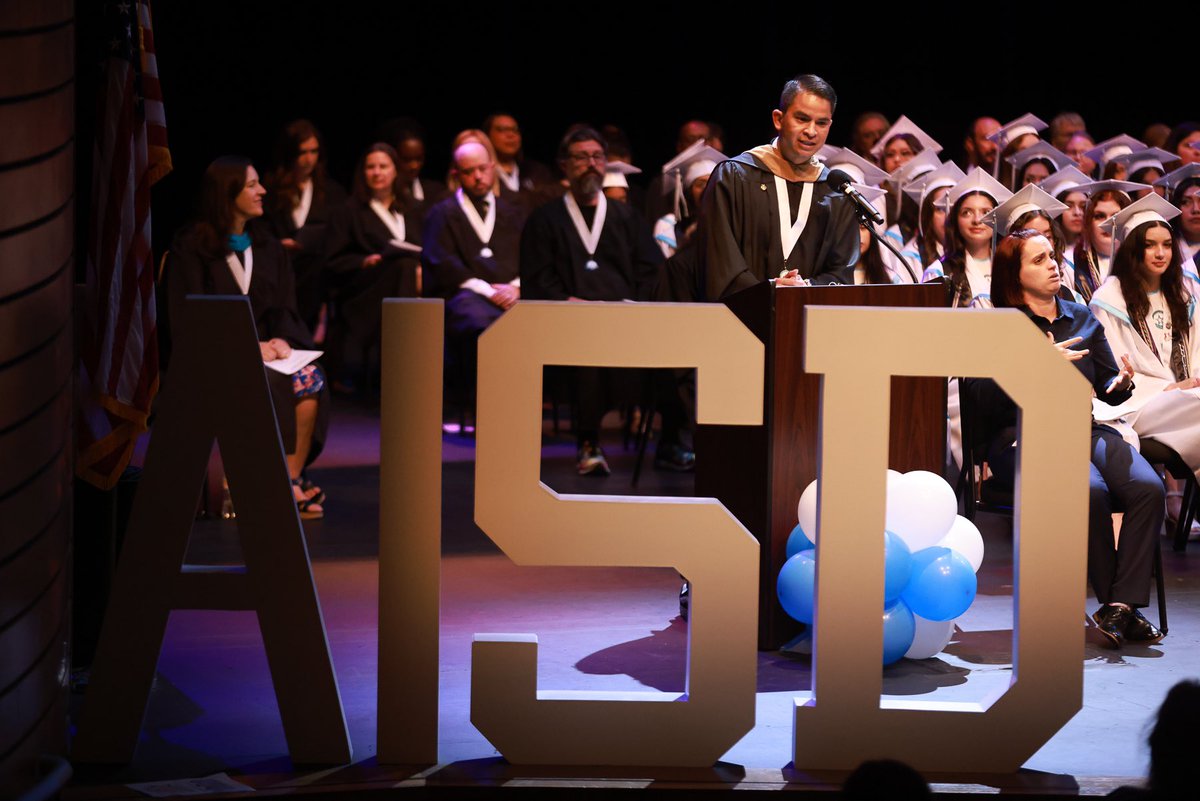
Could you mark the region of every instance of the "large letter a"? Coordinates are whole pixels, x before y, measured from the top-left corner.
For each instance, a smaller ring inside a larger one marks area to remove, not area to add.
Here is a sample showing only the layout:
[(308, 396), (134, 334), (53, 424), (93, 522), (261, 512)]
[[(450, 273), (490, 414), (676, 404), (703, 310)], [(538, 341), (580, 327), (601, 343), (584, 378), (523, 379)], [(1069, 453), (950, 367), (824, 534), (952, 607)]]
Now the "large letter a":
[[(166, 382), (104, 624), (72, 757), (83, 762), (128, 762), (133, 756), (170, 611), (174, 609), (255, 610), (258, 618), (292, 761), (304, 763), (343, 763), (350, 759), (350, 744), (301, 526), (293, 496), (248, 301), (244, 298), (193, 297), (187, 300), (182, 318), (176, 321), (176, 344), (170, 379)], [(214, 438), (219, 442), (231, 488), (236, 492), (238, 525), (246, 570), (187, 568), (183, 563), (197, 504), (197, 494)]]

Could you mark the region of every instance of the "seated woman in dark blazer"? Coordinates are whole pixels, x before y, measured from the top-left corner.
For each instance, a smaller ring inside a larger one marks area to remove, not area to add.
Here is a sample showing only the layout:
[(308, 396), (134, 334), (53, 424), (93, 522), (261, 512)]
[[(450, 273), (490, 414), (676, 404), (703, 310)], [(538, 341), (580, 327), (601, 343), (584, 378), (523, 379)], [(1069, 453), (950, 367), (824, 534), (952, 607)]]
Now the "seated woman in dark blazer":
[[(1163, 522), (1165, 493), (1163, 483), (1150, 465), (1114, 429), (1093, 422), (1091, 442), (1088, 567), (1089, 582), (1102, 607), (1092, 615), (1100, 631), (1115, 648), (1125, 643), (1144, 645), (1158, 642), (1164, 635), (1140, 614), (1139, 608), (1148, 605), (1154, 556), (1154, 543)], [(1133, 368), (1126, 354), (1118, 367), (1102, 327), (1087, 307), (1058, 297), (1062, 279), (1050, 241), (1036, 231), (1025, 229), (1008, 234), (996, 249), (992, 265), (992, 301), (997, 308), (1018, 308), (1089, 381), (1097, 398), (1114, 406), (1127, 400), (1132, 394)], [(972, 379), (965, 383), (976, 428), (988, 443), (988, 463), (998, 481), (1011, 485), (1015, 474), (1016, 406), (992, 379)], [(1118, 544), (1114, 545), (1112, 518), (1114, 508), (1125, 511)], [(1078, 412), (1090, 416), (1090, 406)]]
[(325, 166), (325, 143), (319, 131), (309, 120), (297, 119), (285, 126), (277, 143), (274, 169), (263, 180), (269, 192), (264, 201), (265, 214), (250, 226), (264, 226), (269, 233), (280, 241), (290, 258), (295, 276), (297, 308), (309, 331), (316, 333), (321, 306), (325, 303), (325, 235), (331, 213), (345, 204), (346, 191), (328, 176)]
[(331, 217), (327, 238), (327, 269), (334, 310), (327, 347), (337, 390), (351, 390), (367, 369), (366, 357), (368, 350), (378, 345), (381, 327), (381, 302), (388, 297), (418, 297), (421, 293), (421, 214), (411, 201), (398, 173), (396, 151), (387, 143), (375, 143), (366, 150), (355, 173), (351, 199)]
[[(264, 190), (250, 161), (240, 157), (221, 157), (209, 165), (203, 177), (200, 201), (195, 221), (178, 234), (171, 249), (165, 273), (170, 318), (178, 319), (182, 303), (188, 294), (247, 295), (253, 311), (263, 363), (290, 356), (293, 348), (312, 349), (311, 336), (296, 309), (293, 271), (280, 241), (261, 233), (253, 237), (246, 232), (246, 223), (262, 215)], [(303, 477), (303, 469), (317, 457), (323, 446), (328, 425), (328, 394), (321, 368), (315, 362), (288, 376), (273, 370), (266, 370), (298, 507), (304, 520), (323, 517), (324, 492)]]

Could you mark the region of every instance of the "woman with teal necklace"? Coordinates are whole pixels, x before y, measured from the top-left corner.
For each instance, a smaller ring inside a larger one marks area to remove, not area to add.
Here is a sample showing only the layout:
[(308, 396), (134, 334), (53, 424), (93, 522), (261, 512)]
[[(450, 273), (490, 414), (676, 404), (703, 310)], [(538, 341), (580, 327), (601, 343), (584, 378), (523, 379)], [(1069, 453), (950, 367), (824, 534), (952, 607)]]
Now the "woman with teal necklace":
[[(165, 269), (169, 319), (178, 319), (183, 300), (190, 294), (245, 295), (249, 298), (258, 334), (260, 352), (264, 363), (291, 357), (293, 349), (312, 349), (311, 334), (297, 312), (293, 271), (281, 243), (271, 236), (248, 234), (245, 224), (263, 214), (262, 198), (266, 192), (252, 163), (241, 157), (222, 157), (211, 163), (204, 174), (196, 219), (175, 238)], [(328, 398), (323, 371), (314, 361), (289, 374), (266, 370), (298, 508), (303, 519), (323, 518), (324, 492), (305, 478), (302, 471), (321, 451), (328, 425)]]

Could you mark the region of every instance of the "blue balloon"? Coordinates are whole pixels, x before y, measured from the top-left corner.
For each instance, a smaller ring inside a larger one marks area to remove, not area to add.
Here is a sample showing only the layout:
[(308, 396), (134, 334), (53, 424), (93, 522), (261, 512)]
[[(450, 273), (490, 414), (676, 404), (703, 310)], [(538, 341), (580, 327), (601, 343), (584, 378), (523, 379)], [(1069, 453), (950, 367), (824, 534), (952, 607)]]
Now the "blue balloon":
[(883, 614), (883, 664), (888, 665), (901, 659), (911, 646), (915, 635), (915, 619), (913, 613), (903, 601), (898, 601), (893, 605), (886, 608)]
[(814, 549), (815, 545), (806, 535), (800, 524), (797, 524), (789, 535), (786, 545), (786, 559), (789, 559), (801, 551)]
[(901, 594), (901, 598), (914, 614), (933, 621), (946, 621), (959, 617), (969, 608), (975, 597), (977, 589), (977, 581), (974, 571), (966, 558), (949, 548), (935, 546), (912, 553), (911, 576), (908, 585)]
[(909, 582), (912, 564), (912, 554), (907, 544), (897, 535), (889, 531), (885, 531), (885, 581), (884, 598), (885, 606), (891, 604), (899, 598)]
[(777, 582), (777, 594), (780, 602), (787, 614), (800, 622), (810, 624), (814, 621), (815, 589), (815, 550), (805, 550), (788, 559), (780, 571)]

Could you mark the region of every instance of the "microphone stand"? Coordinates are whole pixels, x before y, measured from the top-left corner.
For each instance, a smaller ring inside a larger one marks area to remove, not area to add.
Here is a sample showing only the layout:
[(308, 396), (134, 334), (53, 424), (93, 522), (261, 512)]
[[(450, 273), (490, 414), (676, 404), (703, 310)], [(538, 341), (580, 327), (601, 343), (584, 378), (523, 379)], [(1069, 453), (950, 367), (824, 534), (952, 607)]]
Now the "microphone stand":
[(869, 219), (865, 211), (856, 205), (855, 210), (861, 226), (866, 229), (874, 240), (884, 246), (893, 253), (904, 266), (908, 273), (914, 284), (919, 283), (917, 276), (908, 262), (896, 247), (890, 242), (886, 236), (881, 236), (876, 230), (874, 226)]

